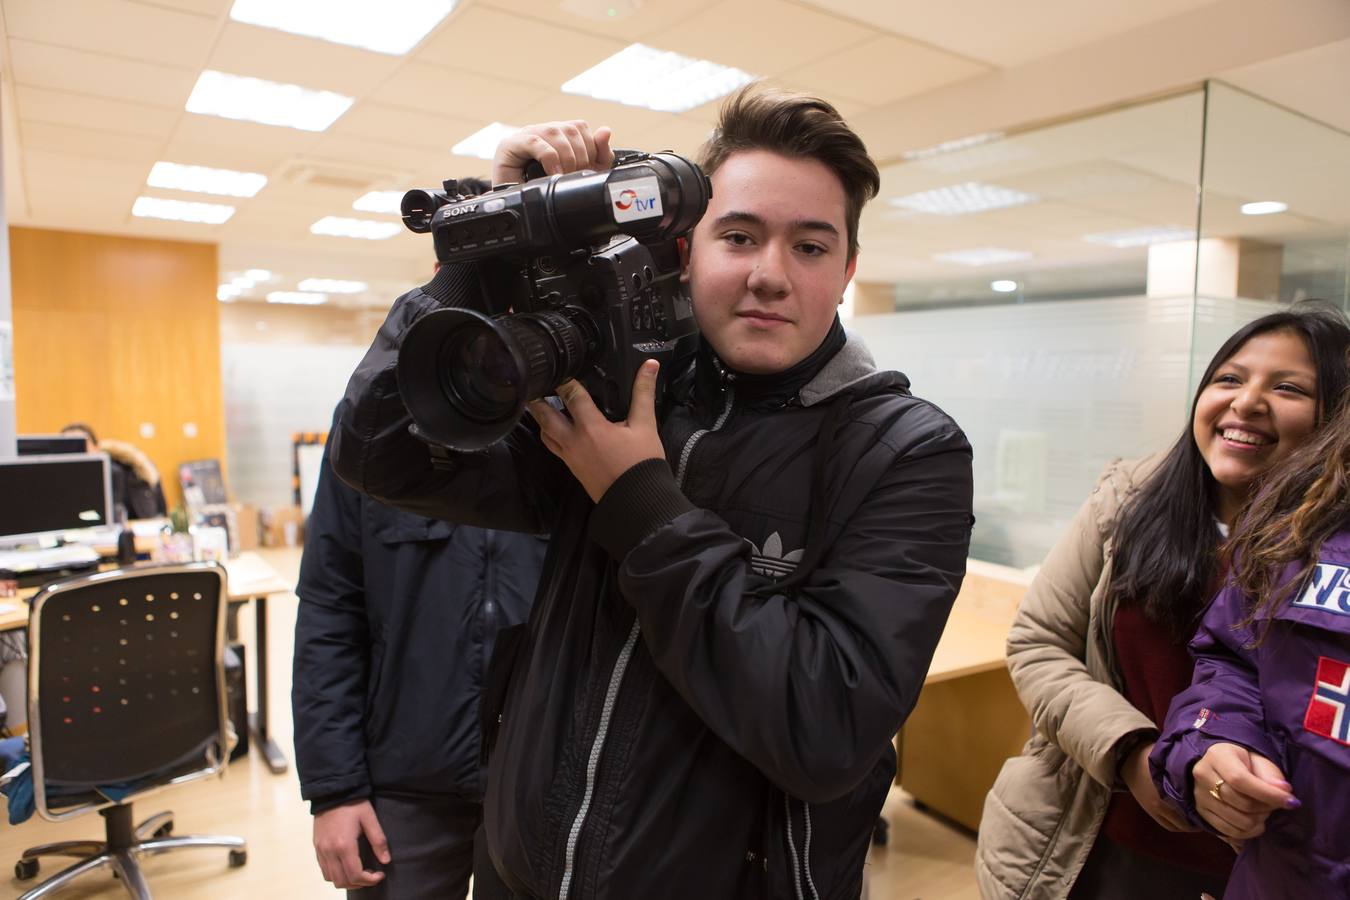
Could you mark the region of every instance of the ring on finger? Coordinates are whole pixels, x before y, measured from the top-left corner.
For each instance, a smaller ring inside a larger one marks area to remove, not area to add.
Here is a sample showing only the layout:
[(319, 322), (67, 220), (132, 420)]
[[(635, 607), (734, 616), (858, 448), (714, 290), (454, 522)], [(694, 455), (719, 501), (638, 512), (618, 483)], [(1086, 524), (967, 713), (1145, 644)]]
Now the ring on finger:
[(1209, 789), (1210, 795), (1222, 803), (1221, 789), (1225, 783), (1225, 779), (1219, 778), (1215, 782)]

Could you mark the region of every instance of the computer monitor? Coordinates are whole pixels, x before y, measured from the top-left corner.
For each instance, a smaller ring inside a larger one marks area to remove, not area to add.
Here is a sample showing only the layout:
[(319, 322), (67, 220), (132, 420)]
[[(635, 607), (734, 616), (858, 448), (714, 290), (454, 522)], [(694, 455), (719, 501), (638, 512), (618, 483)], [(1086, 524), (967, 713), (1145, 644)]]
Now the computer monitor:
[(111, 483), (109, 457), (102, 452), (18, 457), (0, 460), (0, 543), (11, 546), (42, 535), (82, 528), (112, 525)]
[(35, 434), (17, 436), (17, 456), (29, 456), (63, 454), (85, 454), (88, 450), (86, 438), (81, 434)]

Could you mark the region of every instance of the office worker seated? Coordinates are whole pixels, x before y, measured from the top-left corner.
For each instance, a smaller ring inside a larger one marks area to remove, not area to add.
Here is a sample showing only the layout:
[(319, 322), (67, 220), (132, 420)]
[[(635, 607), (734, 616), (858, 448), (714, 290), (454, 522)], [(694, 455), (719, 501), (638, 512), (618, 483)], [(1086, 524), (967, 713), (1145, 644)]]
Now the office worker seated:
[(1008, 640), (1008, 662), (1015, 686), (1031, 714), (1035, 732), (1022, 754), (1006, 763), (987, 799), (980, 829), (975, 869), (984, 898), (1031, 900), (1069, 897), (1096, 900), (1221, 896), (1234, 860), (1233, 850), (1214, 836), (1197, 830), (1158, 795), (1147, 760), (1173, 697), (1190, 684), (1193, 666), (1186, 647), (1203, 611), (1223, 580), (1218, 551), (1228, 529), (1268, 471), (1316, 433), (1350, 385), (1346, 361), (1350, 330), (1340, 312), (1315, 306), (1267, 315), (1237, 330), (1212, 358), (1193, 401), (1191, 421), (1169, 451), (1139, 460), (1112, 463), (1044, 564), (1021, 605)]
[[(857, 261), (859, 211), (880, 186), (877, 168), (858, 137), (825, 101), (751, 87), (730, 97), (700, 161), (713, 182), (712, 201), (691, 236), (686, 272), (702, 342), (695, 356), (672, 365), (667, 412), (658, 423), (655, 366), (649, 360), (637, 374), (626, 421), (608, 421), (579, 382), (557, 386), (571, 418), (541, 400), (511, 434), (482, 453), (452, 455), (448, 470), (434, 469), (395, 398), (393, 358), (405, 327), (443, 304), (466, 304), (464, 266), (444, 266), (435, 281), (400, 298), (350, 384), (335, 427), (334, 465), (344, 478), (372, 494), (429, 514), (523, 530), (552, 529), (549, 563), (524, 639), (493, 665), (506, 694), (496, 717), (484, 817), (493, 862), (514, 896), (661, 900), (859, 896), (871, 834), (894, 775), (893, 734), (913, 706), (963, 575), (971, 523), (971, 449), (957, 423), (912, 393), (903, 374), (876, 369), (866, 349), (843, 329), (836, 312)], [(609, 129), (569, 121), (525, 129), (498, 146), (493, 182), (518, 182), (531, 158), (553, 174), (610, 165)]]
[(474, 528), (404, 513), (357, 493), (333, 475), (326, 447), (307, 533), (300, 573), (292, 690), (296, 757), (303, 798), (311, 802), (316, 859), (325, 880), (367, 898), (464, 898), (473, 864), (475, 832), (480, 824), (484, 771), (480, 763), (479, 696), (498, 630), (524, 622), (536, 586), (546, 544), (542, 537)]
[(109, 455), (114, 522), (119, 520), (123, 512), (129, 519), (143, 519), (166, 515), (167, 508), (159, 473), (149, 456), (130, 443), (114, 440), (99, 441), (91, 427), (81, 423), (72, 423), (62, 429), (63, 434), (84, 435), (90, 451), (100, 451)]

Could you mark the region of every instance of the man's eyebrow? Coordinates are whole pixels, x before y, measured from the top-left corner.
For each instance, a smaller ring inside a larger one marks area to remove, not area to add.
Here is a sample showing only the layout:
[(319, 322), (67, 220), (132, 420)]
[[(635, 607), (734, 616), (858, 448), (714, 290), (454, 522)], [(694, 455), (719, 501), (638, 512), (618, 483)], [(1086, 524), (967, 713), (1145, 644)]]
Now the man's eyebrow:
[[(719, 227), (735, 224), (743, 224), (752, 225), (763, 228), (768, 224), (761, 216), (749, 211), (733, 211), (722, 214), (714, 222), (714, 227)], [(823, 220), (807, 219), (796, 219), (789, 222), (790, 230), (796, 231), (801, 230), (823, 231), (835, 236), (839, 236), (839, 230), (832, 224)]]

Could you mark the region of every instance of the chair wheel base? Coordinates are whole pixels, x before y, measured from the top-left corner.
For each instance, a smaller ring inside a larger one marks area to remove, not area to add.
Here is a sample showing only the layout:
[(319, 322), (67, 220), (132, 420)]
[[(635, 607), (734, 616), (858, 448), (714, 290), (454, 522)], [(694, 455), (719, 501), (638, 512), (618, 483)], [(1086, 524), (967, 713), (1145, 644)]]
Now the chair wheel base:
[(36, 876), (39, 870), (39, 860), (32, 858), (25, 858), (19, 860), (14, 867), (15, 879), (22, 881), (30, 880)]
[(229, 866), (232, 868), (237, 868), (246, 864), (247, 860), (247, 850), (229, 850)]

